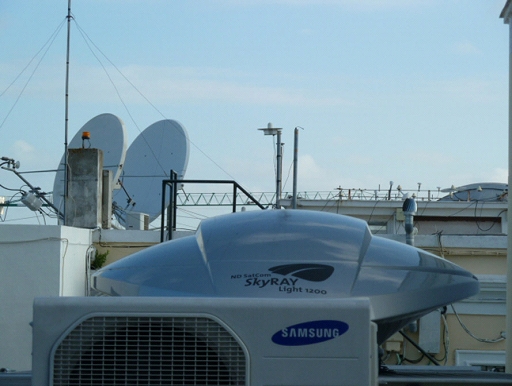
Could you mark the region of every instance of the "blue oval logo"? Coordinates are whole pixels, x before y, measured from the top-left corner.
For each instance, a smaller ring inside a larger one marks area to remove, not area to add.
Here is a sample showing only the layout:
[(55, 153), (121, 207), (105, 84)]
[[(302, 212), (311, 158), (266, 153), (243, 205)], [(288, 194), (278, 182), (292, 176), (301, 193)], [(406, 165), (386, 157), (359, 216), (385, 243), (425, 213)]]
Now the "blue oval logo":
[(277, 332), (272, 336), (272, 340), (275, 344), (287, 346), (298, 346), (314, 344), (337, 338), (347, 332), (349, 328), (348, 324), (344, 322), (333, 320), (320, 320), (316, 321), (306, 322), (287, 327)]

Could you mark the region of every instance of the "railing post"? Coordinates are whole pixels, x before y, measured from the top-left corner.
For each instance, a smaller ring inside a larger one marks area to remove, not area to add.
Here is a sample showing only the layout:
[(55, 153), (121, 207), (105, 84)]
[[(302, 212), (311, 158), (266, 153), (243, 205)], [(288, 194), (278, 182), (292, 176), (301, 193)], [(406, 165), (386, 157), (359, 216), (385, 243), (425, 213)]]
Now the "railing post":
[(233, 195), (232, 210), (234, 214), (236, 212), (237, 194), (237, 188), (236, 184), (233, 184)]
[(165, 201), (166, 187), (168, 182), (169, 181), (165, 180), (162, 183), (162, 202), (161, 206), (162, 210), (161, 216), (161, 229), (160, 242), (164, 242), (165, 240)]

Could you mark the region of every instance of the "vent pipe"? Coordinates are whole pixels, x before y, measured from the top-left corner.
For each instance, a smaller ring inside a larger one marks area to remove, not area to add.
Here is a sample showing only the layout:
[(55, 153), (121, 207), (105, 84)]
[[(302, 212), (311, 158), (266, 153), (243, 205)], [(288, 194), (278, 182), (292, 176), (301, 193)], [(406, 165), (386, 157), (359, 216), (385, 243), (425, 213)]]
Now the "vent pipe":
[[(512, 231), (507, 230), (507, 276), (506, 299), (506, 335), (510, 338), (506, 340), (506, 362), (505, 371), (512, 374), (512, 339), (510, 339), (512, 332)], [(509, 77), (508, 116), (508, 186), (512, 186), (512, 25), (511, 21), (512, 15), (512, 1), (508, 0), (507, 1), (500, 15), (508, 26), (509, 34)], [(507, 223), (511, 225), (512, 219), (512, 201), (509, 196), (508, 201)]]
[(406, 243), (414, 247), (414, 216), (417, 211), (417, 205), (414, 198), (406, 198), (403, 204), (402, 208), (404, 213), (405, 221)]

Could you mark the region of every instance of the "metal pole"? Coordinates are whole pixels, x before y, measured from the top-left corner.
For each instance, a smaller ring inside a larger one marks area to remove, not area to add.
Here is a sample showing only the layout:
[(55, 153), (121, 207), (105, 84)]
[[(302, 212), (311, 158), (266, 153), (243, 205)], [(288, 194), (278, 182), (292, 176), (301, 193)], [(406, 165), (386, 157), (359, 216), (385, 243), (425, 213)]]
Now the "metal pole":
[(178, 175), (174, 170), (170, 170), (170, 178), (172, 182), (170, 185), (170, 201), (167, 212), (168, 212), (168, 229), (169, 235), (168, 239), (171, 240), (173, 239), (173, 234), (176, 229), (176, 225), (177, 219), (176, 215), (177, 209), (177, 193)]
[(170, 201), (169, 205), (167, 209), (167, 218), (168, 240), (172, 240), (173, 239), (174, 227), (174, 197), (175, 183), (171, 183), (169, 186), (170, 190), (169, 194), (170, 196)]
[(281, 195), (282, 168), (282, 154), (281, 133), (281, 129), (277, 129), (277, 151), (276, 160), (277, 164), (276, 183), (276, 209), (280, 209), (281, 207), (280, 201)]
[(167, 182), (163, 180), (162, 186), (161, 207), (161, 233), (160, 242), (164, 242), (165, 240), (165, 202), (166, 192)]
[(178, 174), (173, 170), (171, 170), (171, 179), (175, 180), (174, 184), (173, 185), (173, 196), (172, 198), (173, 202), (172, 211), (173, 219), (172, 217), (173, 223), (173, 225), (172, 232), (176, 231), (177, 227), (177, 205), (178, 185)]
[(233, 184), (233, 193), (232, 212), (234, 213), (236, 212), (237, 202), (237, 188), (235, 184)]
[(293, 183), (292, 204), (292, 209), (296, 209), (297, 207), (297, 186), (298, 164), (298, 144), (299, 134), (298, 127), (296, 127), (294, 131), (294, 149), (293, 170)]
[(67, 29), (67, 40), (66, 63), (65, 93), (65, 140), (64, 144), (65, 148), (64, 153), (64, 189), (63, 212), (63, 225), (66, 225), (66, 202), (68, 198), (68, 120), (69, 86), (69, 71), (70, 49), (70, 33), (71, 11), (71, 0), (68, 0)]
[[(512, 224), (512, 200), (509, 194), (508, 201), (507, 226), (507, 275), (506, 298), (506, 373), (512, 373), (512, 230), (509, 225)], [(508, 141), (508, 184), (509, 190), (512, 185), (512, 180), (511, 176), (512, 170), (512, 24), (508, 21), (508, 14), (506, 21), (509, 25), (509, 86), (508, 117), (509, 120), (508, 125), (509, 130)]]

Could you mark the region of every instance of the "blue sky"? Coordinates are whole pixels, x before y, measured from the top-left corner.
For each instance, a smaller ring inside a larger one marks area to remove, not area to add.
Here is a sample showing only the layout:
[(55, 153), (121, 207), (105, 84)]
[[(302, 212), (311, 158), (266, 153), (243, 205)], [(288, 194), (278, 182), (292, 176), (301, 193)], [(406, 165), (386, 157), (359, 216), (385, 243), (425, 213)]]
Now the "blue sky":
[[(163, 117), (178, 120), (186, 127), (192, 144), (186, 178), (203, 179), (234, 179), (251, 192), (274, 191), (273, 141), (256, 130), (269, 122), (283, 128), (285, 191), (291, 191), (291, 177), (287, 180), (293, 156), (293, 129), (300, 125), (298, 191), (326, 191), (338, 187), (372, 189), (387, 187), (391, 180), (407, 189), (438, 189), (478, 182), (507, 182), (508, 27), (498, 18), (506, 0), (148, 0), (73, 0), (71, 34), (69, 133), (71, 138), (90, 118), (106, 112), (116, 114), (126, 123), (129, 144), (145, 128)], [(0, 0), (0, 154), (21, 161), (21, 171), (56, 169), (64, 149), (64, 90), (66, 31), (65, 23), (42, 59), (37, 55), (26, 71), (11, 84), (62, 23), (67, 13), (67, 0)], [(27, 175), (30, 181), (48, 192), (53, 187), (53, 173)], [(0, 185), (19, 189), (21, 180), (1, 169)], [(152, 106), (117, 73), (112, 62), (154, 106)], [(83, 31), (101, 52), (92, 53), (79, 30)], [(104, 72), (103, 66), (109, 73), (123, 101)], [(0, 196), (11, 194), (0, 188)]]

